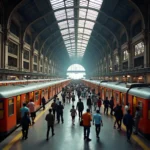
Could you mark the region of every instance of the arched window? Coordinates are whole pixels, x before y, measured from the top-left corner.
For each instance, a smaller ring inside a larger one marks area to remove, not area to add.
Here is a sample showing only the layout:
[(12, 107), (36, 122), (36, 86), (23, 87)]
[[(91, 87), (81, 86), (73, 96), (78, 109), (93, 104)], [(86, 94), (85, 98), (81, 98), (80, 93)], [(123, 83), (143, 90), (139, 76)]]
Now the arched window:
[(86, 75), (84, 67), (78, 64), (74, 64), (70, 66), (67, 70), (67, 78), (76, 79), (78, 79), (85, 78), (85, 74)]

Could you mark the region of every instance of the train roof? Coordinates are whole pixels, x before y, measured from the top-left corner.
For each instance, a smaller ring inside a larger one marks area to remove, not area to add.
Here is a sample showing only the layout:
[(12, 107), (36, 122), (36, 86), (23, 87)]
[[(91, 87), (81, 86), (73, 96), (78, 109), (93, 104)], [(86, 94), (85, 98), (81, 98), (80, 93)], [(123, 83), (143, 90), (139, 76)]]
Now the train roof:
[(150, 87), (134, 87), (136, 88), (132, 88), (129, 90), (129, 94), (139, 97), (145, 99), (150, 99)]
[(127, 93), (128, 88), (127, 88), (125, 83), (114, 82), (110, 82), (97, 80), (86, 80), (86, 81), (97, 84), (98, 85), (109, 88), (117, 90), (125, 93), (126, 91)]
[(22, 85), (8, 86), (0, 86), (0, 98), (8, 98), (13, 96), (18, 95), (25, 93), (26, 93), (40, 89), (44, 88), (57, 84), (61, 83), (65, 81), (69, 81), (67, 80), (62, 80), (60, 81), (55, 81), (40, 83), (34, 83), (26, 85)]
[(48, 81), (59, 80), (61, 79), (27, 79), (29, 80), (25, 79), (23, 80), (6, 80), (0, 81), (0, 83), (4, 84), (5, 83), (11, 83), (24, 82), (37, 81)]
[(105, 87), (117, 90), (121, 92), (122, 92), (126, 93), (128, 89), (129, 88), (127, 88), (125, 83), (111, 82), (106, 83), (108, 82), (104, 83), (101, 83), (100, 85)]

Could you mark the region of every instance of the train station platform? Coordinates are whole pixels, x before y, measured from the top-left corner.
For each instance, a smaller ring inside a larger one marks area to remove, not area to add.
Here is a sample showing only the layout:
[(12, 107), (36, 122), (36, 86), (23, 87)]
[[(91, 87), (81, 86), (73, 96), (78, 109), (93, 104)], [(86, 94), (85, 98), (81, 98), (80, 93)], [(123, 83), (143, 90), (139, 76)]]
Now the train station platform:
[[(45, 110), (40, 110), (37, 114), (35, 125), (30, 127), (29, 131), (28, 138), (27, 140), (21, 140), (22, 136), (21, 130), (21, 126), (16, 130), (8, 137), (3, 141), (0, 144), (0, 150), (34, 150), (32, 149), (41, 150), (50, 150), (48, 149), (55, 150), (101, 150), (99, 149), (108, 150), (150, 150), (150, 145), (148, 145), (148, 141), (147, 141), (141, 137), (133, 135), (130, 144), (128, 141), (127, 143), (126, 135), (124, 130), (124, 126), (122, 131), (118, 131), (118, 130), (113, 128), (113, 117), (104, 115), (102, 111), (102, 114), (103, 122), (104, 126), (101, 129), (100, 138), (101, 139), (97, 140), (95, 132), (95, 126), (92, 125), (91, 128), (90, 138), (93, 140), (89, 142), (83, 140), (83, 127), (79, 126), (79, 123), (78, 114), (75, 121), (75, 126), (72, 126), (71, 118), (70, 114), (70, 110), (72, 106), (72, 103), (68, 104), (68, 102), (65, 106), (64, 113), (64, 122), (63, 124), (59, 124), (55, 123), (54, 129), (55, 129), (55, 136), (50, 136), (49, 141), (46, 141), (47, 122), (45, 121), (45, 117), (51, 104), (51, 102), (50, 101), (47, 105)], [(84, 105), (86, 111), (86, 99), (83, 99)], [(75, 105), (77, 102), (77, 95), (76, 98)], [(60, 94), (59, 97), (61, 97)], [(50, 134), (51, 135), (51, 131)]]

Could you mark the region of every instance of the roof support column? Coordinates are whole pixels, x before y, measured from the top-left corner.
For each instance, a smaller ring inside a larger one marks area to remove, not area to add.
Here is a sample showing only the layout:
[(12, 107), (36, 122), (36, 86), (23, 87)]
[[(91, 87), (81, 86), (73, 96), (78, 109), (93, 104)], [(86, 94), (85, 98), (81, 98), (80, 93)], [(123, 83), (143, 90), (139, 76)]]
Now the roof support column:
[(0, 58), (0, 68), (3, 68), (2, 64), (4, 63), (2, 63), (3, 57), (3, 45), (4, 41), (3, 40), (3, 36), (1, 24), (0, 25), (0, 55), (1, 53)]
[(20, 33), (19, 40), (20, 38), (19, 51), (19, 57), (18, 61), (19, 59), (19, 65), (18, 63), (19, 69), (19, 71), (23, 71), (23, 59), (24, 47), (23, 34), (24, 33), (23, 30), (23, 23), (22, 21), (20, 29)]

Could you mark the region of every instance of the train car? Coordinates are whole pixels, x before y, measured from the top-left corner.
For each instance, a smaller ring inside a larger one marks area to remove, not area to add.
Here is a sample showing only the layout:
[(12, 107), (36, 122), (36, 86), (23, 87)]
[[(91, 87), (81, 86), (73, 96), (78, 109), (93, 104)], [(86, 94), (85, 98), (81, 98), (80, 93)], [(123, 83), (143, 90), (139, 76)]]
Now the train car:
[(87, 83), (90, 82), (92, 82), (96, 84), (100, 84), (100, 90), (102, 99), (105, 99), (107, 95), (107, 97), (113, 96), (115, 105), (118, 104), (122, 105), (124, 107), (128, 102), (131, 112), (132, 116), (135, 116), (136, 107), (138, 106), (139, 107), (141, 112), (141, 116), (139, 125), (139, 129), (140, 131), (145, 137), (150, 138), (150, 127), (149, 129), (150, 123), (150, 86), (147, 84), (138, 84), (140, 83), (129, 84), (114, 82), (100, 83), (100, 81), (96, 81), (99, 83), (97, 83), (94, 81), (88, 80), (84, 80), (84, 83), (88, 86), (92, 85)]
[[(20, 108), (22, 107), (23, 103), (28, 103), (31, 98), (34, 102), (37, 110), (40, 108), (41, 104), (41, 99), (44, 95), (45, 99), (46, 97), (47, 103), (54, 95), (61, 91), (60, 90), (57, 85), (63, 87), (69, 84), (69, 80), (63, 80), (61, 81), (57, 81), (41, 83), (36, 83), (25, 85), (7, 86), (1, 86), (0, 89), (0, 135), (5, 135), (11, 131), (16, 127), (20, 120)], [(56, 90), (54, 90), (51, 95), (51, 89), (53, 88)]]
[(0, 86), (5, 86), (12, 85), (25, 84), (33, 83), (44, 82), (57, 81), (55, 80), (59, 81), (57, 80), (63, 80), (61, 79), (57, 78), (59, 79), (35, 79), (21, 80), (12, 80), (0, 81)]
[(141, 118), (140, 117), (139, 128), (140, 132), (144, 134), (146, 137), (150, 138), (150, 87), (137, 87), (133, 88), (129, 90), (128, 99), (129, 107), (133, 116), (135, 115), (136, 107), (137, 105), (140, 108)]

